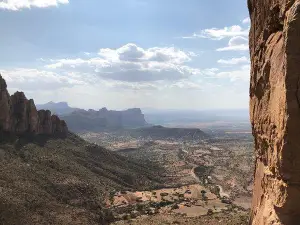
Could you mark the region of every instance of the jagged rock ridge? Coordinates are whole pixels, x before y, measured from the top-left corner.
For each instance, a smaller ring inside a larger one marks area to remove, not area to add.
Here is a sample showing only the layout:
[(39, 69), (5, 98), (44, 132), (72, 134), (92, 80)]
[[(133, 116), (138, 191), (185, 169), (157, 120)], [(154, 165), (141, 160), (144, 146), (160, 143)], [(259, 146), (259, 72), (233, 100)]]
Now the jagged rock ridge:
[(250, 111), (253, 133), (255, 139), (256, 157), (256, 167), (251, 219), (250, 224), (259, 225), (299, 224), (300, 218), (299, 200), (300, 194), (300, 141), (299, 137), (300, 117), (300, 50), (300, 0), (247, 0), (251, 19), (250, 42), (251, 66)]
[(0, 74), (0, 131), (14, 134), (19, 135), (28, 133), (33, 134), (59, 135), (66, 136), (68, 132), (68, 128), (65, 121), (61, 120), (55, 115), (51, 115), (51, 112), (47, 110), (41, 110), (37, 111), (36, 107), (32, 99), (28, 100), (23, 92), (17, 92), (11, 96), (9, 94), (7, 90), (7, 84)]

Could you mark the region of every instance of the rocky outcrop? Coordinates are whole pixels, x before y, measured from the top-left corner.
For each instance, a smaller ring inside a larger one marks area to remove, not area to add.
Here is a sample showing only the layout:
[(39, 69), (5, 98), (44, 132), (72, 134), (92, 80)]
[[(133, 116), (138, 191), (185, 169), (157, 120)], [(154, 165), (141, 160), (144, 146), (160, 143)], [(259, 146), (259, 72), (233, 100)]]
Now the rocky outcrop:
[(4, 79), (3, 80), (0, 74), (0, 114), (0, 129), (9, 130), (10, 130), (11, 126), (11, 114), (12, 108), (10, 96), (7, 90), (7, 85)]
[(56, 135), (67, 136), (68, 130), (66, 123), (53, 114), (51, 117), (51, 112), (43, 110), (37, 111), (36, 107), (32, 99), (28, 100), (23, 92), (17, 92), (11, 96), (9, 94), (7, 90), (7, 86), (5, 81), (0, 74), (0, 131), (6, 132), (18, 135), (27, 134), (37, 134)]
[(300, 0), (248, 0), (248, 4), (251, 18), (250, 42), (251, 66), (250, 109), (251, 119), (256, 151), (256, 165), (253, 202), (250, 224), (259, 225), (299, 224), (300, 218), (300, 141), (299, 137), (300, 121), (300, 19)]

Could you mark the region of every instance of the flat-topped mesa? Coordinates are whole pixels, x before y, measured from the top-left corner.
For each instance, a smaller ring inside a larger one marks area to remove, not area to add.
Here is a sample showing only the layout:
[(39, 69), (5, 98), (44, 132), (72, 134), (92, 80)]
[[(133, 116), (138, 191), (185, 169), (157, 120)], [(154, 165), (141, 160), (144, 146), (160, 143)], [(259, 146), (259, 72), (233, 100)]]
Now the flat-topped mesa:
[(256, 166), (251, 219), (250, 224), (255, 225), (290, 225), (299, 224), (300, 218), (300, 141), (299, 137), (300, 121), (300, 26), (300, 0), (248, 0), (248, 4), (251, 18), (250, 40), (251, 68), (250, 105), (250, 111), (253, 134), (255, 139), (256, 159)]
[(68, 129), (66, 123), (55, 115), (51, 115), (51, 112), (43, 110), (37, 111), (36, 107), (32, 99), (28, 100), (23, 92), (17, 92), (10, 96), (7, 90), (7, 86), (5, 81), (0, 74), (0, 131), (8, 132), (9, 133), (18, 135), (27, 134), (40, 134), (60, 136), (66, 136), (68, 133)]

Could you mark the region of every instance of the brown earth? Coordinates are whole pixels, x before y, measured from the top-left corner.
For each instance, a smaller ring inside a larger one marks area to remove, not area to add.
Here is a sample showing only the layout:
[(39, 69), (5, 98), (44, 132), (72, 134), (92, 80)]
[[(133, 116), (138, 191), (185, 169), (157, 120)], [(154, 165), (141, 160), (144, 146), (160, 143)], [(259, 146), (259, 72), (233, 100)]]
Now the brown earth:
[(248, 214), (246, 213), (224, 212), (226, 213), (222, 213), (204, 216), (199, 217), (195, 218), (188, 218), (184, 216), (176, 215), (163, 215), (159, 214), (151, 217), (147, 216), (127, 221), (120, 221), (112, 224), (117, 225), (125, 225), (123, 224), (138, 225), (142, 224), (145, 225), (177, 225), (175, 224), (182, 225), (214, 225), (218, 224), (227, 225), (248, 225)]
[(4, 141), (0, 140), (0, 224), (11, 225), (44, 225), (53, 224), (57, 225), (78, 224), (106, 224), (113, 219), (109, 211), (104, 208), (104, 201), (111, 191), (118, 190), (142, 190), (155, 188), (161, 182), (158, 173), (159, 169), (126, 158), (98, 146), (87, 143), (75, 135), (69, 134), (67, 138), (51, 138), (47, 136), (36, 135), (30, 139), (25, 138), (9, 137)]

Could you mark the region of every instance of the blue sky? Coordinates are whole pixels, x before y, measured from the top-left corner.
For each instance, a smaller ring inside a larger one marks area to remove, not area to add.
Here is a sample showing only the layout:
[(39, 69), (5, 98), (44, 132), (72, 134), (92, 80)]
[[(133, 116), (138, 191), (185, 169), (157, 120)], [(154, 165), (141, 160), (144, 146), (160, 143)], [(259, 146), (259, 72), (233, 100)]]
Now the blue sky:
[(246, 1), (237, 0), (221, 1), (199, 0), (112, 0), (108, 1), (94, 0), (0, 0), (0, 24), (1, 28), (0, 43), (0, 71), (7, 81), (11, 93), (17, 90), (23, 90), (29, 98), (34, 98), (37, 103), (44, 103), (50, 101), (67, 101), (73, 106), (85, 108), (99, 108), (104, 106), (115, 109), (134, 107), (142, 107), (183, 109), (248, 108), (249, 69), (248, 38), (249, 21)]

